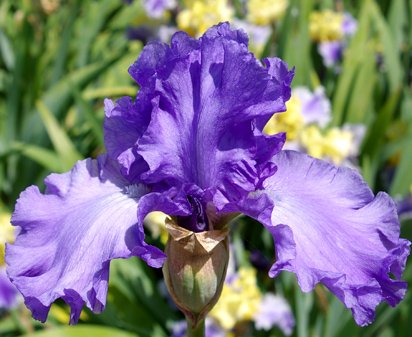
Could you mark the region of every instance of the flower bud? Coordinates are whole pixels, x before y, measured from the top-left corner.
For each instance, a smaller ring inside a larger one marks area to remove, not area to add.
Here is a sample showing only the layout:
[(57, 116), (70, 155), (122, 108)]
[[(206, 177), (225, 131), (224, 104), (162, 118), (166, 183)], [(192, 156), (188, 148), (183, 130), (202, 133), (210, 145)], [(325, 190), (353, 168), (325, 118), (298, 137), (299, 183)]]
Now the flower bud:
[(228, 239), (228, 229), (207, 231), (195, 233), (177, 225), (171, 221), (167, 221), (166, 226), (169, 236), (165, 251), (167, 255), (167, 259), (163, 267), (163, 272), (167, 287), (172, 298), (177, 306), (185, 315), (194, 327), (203, 320), (219, 299), (225, 279), (229, 256)]

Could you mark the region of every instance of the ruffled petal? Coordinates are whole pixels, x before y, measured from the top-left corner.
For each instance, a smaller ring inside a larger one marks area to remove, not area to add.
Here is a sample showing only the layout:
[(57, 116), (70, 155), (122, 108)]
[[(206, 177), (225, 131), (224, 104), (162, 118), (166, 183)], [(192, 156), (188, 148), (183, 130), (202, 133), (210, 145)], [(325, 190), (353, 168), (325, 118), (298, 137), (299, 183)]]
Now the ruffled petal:
[(399, 280), (403, 271), (409, 251), (410, 242), (399, 238), (400, 228), (395, 206), (391, 198), (385, 192), (374, 195), (356, 171), (348, 168), (339, 168), (301, 153), (290, 151), (282, 151), (273, 158), (278, 168), (277, 172), (264, 183), (266, 193), (272, 200), (274, 204), (271, 222), (265, 225), (273, 233), (276, 249), (276, 262), (271, 269), (270, 276), (275, 277), (282, 270), (294, 272), (297, 276), (300, 287), (306, 292), (312, 290), (320, 281), (343, 302), (351, 310), (358, 325), (367, 325), (375, 318), (374, 308), (384, 300), (394, 307), (403, 297), (407, 287), (406, 283)]
[(105, 110), (104, 133), (105, 147), (110, 158), (117, 161), (120, 165), (122, 174), (130, 181), (136, 181), (142, 172), (148, 169), (147, 165), (140, 155), (136, 153), (139, 140), (149, 124), (151, 113), (151, 103), (147, 95), (140, 91), (134, 103), (130, 97), (123, 97), (114, 102), (109, 99), (105, 99)]
[[(279, 150), (284, 141), (282, 137), (264, 137), (256, 132), (273, 113), (285, 110), (285, 102), (289, 99), (290, 91), (289, 87), (293, 72), (288, 71), (286, 64), (277, 59), (265, 60), (266, 67), (259, 63), (247, 49), (247, 36), (241, 31), (231, 30), (228, 24), (221, 24), (208, 30), (201, 39), (195, 40), (182, 33), (176, 34), (172, 39), (170, 49), (164, 50), (164, 45), (152, 46), (143, 50), (142, 55), (132, 68), (139, 84), (146, 86), (155, 82), (156, 97), (152, 99), (153, 108), (150, 124), (139, 142), (137, 153), (141, 155), (149, 166), (149, 170), (142, 175), (142, 179), (148, 183), (167, 181), (171, 184), (192, 182), (204, 190), (211, 188), (241, 194), (255, 190), (264, 175), (272, 171), (266, 164), (268, 155), (258, 150), (257, 144), (265, 143), (269, 149)], [(162, 59), (154, 59), (147, 56), (153, 54), (153, 47), (162, 50)]]
[[(141, 185), (130, 185), (121, 175), (117, 166), (104, 155), (97, 160), (88, 159), (77, 163), (71, 171), (63, 174), (52, 174), (45, 179), (46, 191), (43, 195), (36, 186), (29, 187), (21, 194), (12, 217), (12, 224), (21, 228), (14, 244), (7, 246), (6, 255), (9, 276), (24, 297), (26, 305), (31, 309), (34, 318), (45, 322), (52, 302), (60, 297), (71, 306), (71, 323), (77, 322), (84, 303), (95, 312), (100, 312), (105, 306), (108, 282), (110, 260), (116, 258), (127, 258), (131, 256), (139, 256), (152, 266), (161, 267), (165, 256), (162, 251), (144, 243), (143, 218), (153, 208), (162, 208), (157, 193), (148, 193), (147, 188)], [(168, 207), (163, 207), (166, 212)]]

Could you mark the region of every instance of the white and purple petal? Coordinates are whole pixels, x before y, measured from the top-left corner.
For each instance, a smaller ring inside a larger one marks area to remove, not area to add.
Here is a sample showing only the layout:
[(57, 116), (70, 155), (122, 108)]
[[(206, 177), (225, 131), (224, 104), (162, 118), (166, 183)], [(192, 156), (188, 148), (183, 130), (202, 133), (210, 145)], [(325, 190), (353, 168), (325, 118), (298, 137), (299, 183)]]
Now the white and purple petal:
[(297, 96), (301, 104), (302, 116), (305, 124), (309, 124), (314, 123), (318, 125), (323, 128), (330, 122), (331, 118), (331, 107), (330, 102), (326, 95), (323, 86), (318, 86), (313, 93), (306, 87), (297, 87), (293, 89), (293, 95)]
[(341, 61), (344, 48), (344, 43), (341, 41), (332, 41), (328, 42), (323, 42), (318, 45), (318, 51), (319, 53), (322, 57), (323, 62), (326, 67), (333, 67), (339, 63)]
[(294, 317), (291, 309), (286, 299), (278, 295), (275, 295), (271, 293), (266, 293), (263, 297), (254, 318), (255, 325), (258, 330), (263, 330), (270, 331), (274, 326), (278, 326), (286, 336), (290, 336), (292, 334), (295, 323)]
[(356, 171), (348, 168), (336, 167), (325, 162), (294, 151), (282, 151), (273, 158), (278, 169), (275, 175), (267, 179), (264, 185), (267, 195), (272, 199), (274, 206), (270, 223), (266, 223), (274, 238), (276, 249), (276, 262), (271, 269), (270, 276), (275, 277), (283, 270), (294, 272), (303, 291), (307, 292), (313, 289), (317, 283), (321, 282), (343, 302), (351, 310), (357, 323), (362, 326), (369, 324), (375, 317), (374, 309), (382, 300), (394, 306), (403, 298), (407, 287), (406, 283), (400, 280), (409, 252), (410, 242), (399, 238), (400, 227), (393, 201), (386, 193), (379, 193), (375, 196)]
[(147, 13), (149, 16), (155, 18), (161, 18), (166, 10), (174, 8), (176, 5), (176, 1), (174, 0), (143, 0), (143, 4)]
[(21, 227), (15, 243), (6, 247), (6, 259), (10, 279), (23, 295), (27, 306), (32, 310), (33, 317), (44, 322), (46, 320), (51, 303), (60, 297), (71, 306), (71, 323), (76, 323), (84, 304), (95, 312), (101, 312), (105, 305), (108, 283), (110, 259), (138, 256), (154, 267), (161, 267), (165, 257), (162, 251), (144, 242), (143, 219), (151, 210), (179, 213), (174, 203), (170, 203), (167, 194), (149, 193), (147, 187), (129, 183), (120, 173), (118, 166), (106, 156), (101, 156), (96, 160), (89, 159), (78, 162), (71, 171), (63, 174), (52, 174), (45, 179), (46, 191), (43, 195), (36, 186), (30, 186), (21, 194), (12, 217), (12, 225)]

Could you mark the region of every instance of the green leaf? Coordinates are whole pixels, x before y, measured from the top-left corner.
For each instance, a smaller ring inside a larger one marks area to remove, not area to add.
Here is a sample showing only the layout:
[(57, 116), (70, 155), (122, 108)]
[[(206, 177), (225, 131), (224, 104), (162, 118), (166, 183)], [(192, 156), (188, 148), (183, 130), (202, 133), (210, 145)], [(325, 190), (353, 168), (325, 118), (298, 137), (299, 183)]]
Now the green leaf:
[(22, 337), (74, 337), (72, 336), (81, 337), (90, 337), (94, 336), (103, 337), (138, 337), (139, 335), (117, 329), (102, 326), (86, 325), (80, 325), (78, 326), (70, 326), (58, 328), (47, 329), (37, 332), (30, 334), (23, 335)]
[(41, 101), (38, 101), (36, 106), (41, 116), (43, 122), (47, 130), (49, 136), (63, 164), (64, 170), (71, 168), (74, 163), (78, 160), (82, 159), (81, 154), (77, 151), (75, 147), (66, 133), (59, 125), (57, 121), (53, 115)]
[(299, 15), (294, 17), (291, 25), (287, 33), (288, 37), (285, 43), (285, 49), (283, 55), (284, 59), (291, 66), (295, 66), (296, 68), (295, 76), (293, 82), (294, 86), (301, 85), (310, 85), (311, 81), (311, 75), (313, 66), (312, 64), (310, 52), (311, 43), (309, 35), (309, 16), (313, 6), (313, 1), (305, 0), (299, 0), (300, 6)]
[(399, 56), (399, 50), (397, 47), (396, 42), (389, 27), (384, 18), (378, 6), (375, 2), (371, 2), (370, 8), (370, 12), (377, 29), (383, 49), (382, 51), (386, 68), (386, 74), (388, 78), (390, 86), (390, 91), (393, 92), (399, 90), (402, 85), (403, 75), (403, 71), (401, 63)]
[(377, 78), (375, 62), (375, 54), (372, 48), (364, 47), (364, 59), (362, 64), (356, 73), (351, 94), (349, 101), (345, 122), (346, 123), (363, 123), (365, 124), (370, 121), (372, 117), (370, 113), (373, 110), (369, 109), (373, 106), (373, 91)]
[(76, 49), (78, 50), (77, 65), (79, 68), (85, 66), (89, 62), (90, 52), (94, 42), (106, 23), (108, 22), (115, 11), (119, 6), (119, 1), (113, 0), (103, 0), (95, 2), (96, 1), (83, 2), (85, 11), (84, 17), (79, 21), (79, 30), (77, 39)]
[(412, 110), (412, 94), (408, 90), (404, 90), (404, 99), (401, 107), (402, 111), (402, 117), (406, 125), (408, 125), (409, 129), (404, 138), (403, 146), (400, 159), (393, 182), (390, 189), (390, 193), (393, 195), (401, 195), (403, 196), (407, 194), (412, 183), (412, 150), (412, 119), (410, 113)]
[(15, 58), (15, 56), (9, 40), (1, 28), (0, 29), (0, 55), (1, 55), (6, 67), (10, 70), (14, 68)]
[(405, 42), (405, 32), (407, 28), (408, 24), (408, 19), (407, 2), (403, 0), (392, 0), (390, 10), (389, 9), (388, 22), (389, 28), (391, 29), (394, 40), (393, 42), (395, 46), (396, 50), (400, 50), (402, 46)]
[(63, 172), (64, 168), (60, 159), (58, 155), (54, 152), (44, 148), (34, 145), (30, 144), (26, 144), (18, 142), (14, 142), (11, 147), (11, 150), (20, 152), (23, 155), (29, 158), (45, 168), (50, 171), (59, 172)]
[(69, 12), (67, 16), (62, 24), (62, 32), (60, 38), (60, 42), (57, 48), (56, 54), (53, 61), (54, 61), (53, 67), (51, 70), (51, 76), (50, 85), (52, 85), (58, 81), (62, 76), (64, 72), (67, 61), (68, 54), (70, 45), (70, 41), (72, 38), (74, 23), (79, 14), (79, 7), (77, 3), (72, 4), (71, 8), (68, 8)]
[[(103, 61), (100, 61), (88, 66), (84, 67), (69, 74), (52, 87), (41, 96), (40, 100), (55, 117), (55, 118), (60, 119), (65, 111), (67, 110), (73, 98), (72, 87), (74, 85), (80, 89), (84, 88), (89, 82), (95, 79), (105, 71), (124, 54), (124, 50), (118, 50), (115, 54)], [(35, 110), (31, 112), (29, 117), (24, 120), (22, 130), (22, 137), (24, 141), (29, 142), (35, 141), (36, 144), (43, 145), (47, 142), (47, 136), (38, 114)]]
[(83, 97), (83, 99), (87, 100), (96, 99), (101, 99), (106, 97), (125, 96), (135, 96), (137, 91), (137, 87), (135, 86), (126, 86), (122, 87), (106, 87), (102, 88), (88, 89), (84, 92)]
[(352, 39), (347, 50), (345, 52), (342, 68), (342, 71), (338, 79), (337, 87), (334, 95), (332, 104), (333, 118), (333, 125), (340, 125), (344, 122), (346, 108), (348, 103), (353, 86), (353, 83), (358, 72), (364, 63), (364, 55), (365, 57), (364, 49), (368, 41), (370, 26), (370, 16), (369, 11), (370, 5), (370, 1), (364, 1), (360, 12), (358, 28), (356, 33)]
[(295, 296), (296, 310), (297, 332), (297, 337), (308, 337), (311, 335), (309, 329), (309, 324), (310, 312), (312, 308), (314, 300), (313, 297), (313, 292), (307, 293), (302, 293), (298, 285), (295, 283)]
[(408, 139), (410, 140), (405, 143), (403, 151), (401, 155), (401, 159), (396, 172), (394, 180), (391, 187), (390, 192), (393, 195), (399, 195), (403, 196), (407, 194), (412, 183), (412, 173), (411, 175), (412, 169), (412, 139)]
[(387, 143), (385, 135), (389, 126), (390, 126), (393, 121), (400, 95), (399, 91), (392, 94), (387, 100), (373, 121), (369, 123), (368, 132), (365, 139), (362, 151), (362, 172), (365, 179), (373, 190), (378, 170), (383, 162), (387, 157), (382, 152), (387, 151), (387, 146), (393, 147), (392, 144)]
[(81, 115), (84, 116), (90, 126), (92, 132), (95, 138), (98, 142), (99, 146), (103, 147), (104, 145), (102, 121), (98, 119), (95, 113), (92, 105), (83, 98), (78, 88), (73, 85), (73, 95), (78, 108)]

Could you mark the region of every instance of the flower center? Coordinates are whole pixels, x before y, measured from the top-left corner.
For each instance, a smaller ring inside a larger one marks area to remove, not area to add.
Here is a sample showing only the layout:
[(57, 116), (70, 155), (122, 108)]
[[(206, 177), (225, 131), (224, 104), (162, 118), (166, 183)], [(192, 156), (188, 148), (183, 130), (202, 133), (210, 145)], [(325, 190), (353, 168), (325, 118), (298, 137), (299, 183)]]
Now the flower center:
[(123, 193), (127, 195), (131, 198), (138, 199), (142, 196), (147, 193), (147, 187), (141, 184), (130, 184), (132, 185), (125, 186), (123, 189)]
[(178, 225), (194, 232), (200, 232), (209, 230), (208, 219), (205, 211), (205, 207), (202, 203), (197, 197), (188, 194), (187, 198), (192, 207), (192, 214), (188, 216), (177, 216), (177, 221)]

